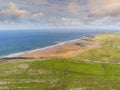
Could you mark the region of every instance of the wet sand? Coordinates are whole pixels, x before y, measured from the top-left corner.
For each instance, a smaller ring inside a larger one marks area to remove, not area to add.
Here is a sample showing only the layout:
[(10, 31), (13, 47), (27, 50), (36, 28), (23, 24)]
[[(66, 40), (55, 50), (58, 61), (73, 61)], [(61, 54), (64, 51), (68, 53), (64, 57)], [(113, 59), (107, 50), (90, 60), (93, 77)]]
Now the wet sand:
[(94, 48), (98, 48), (100, 46), (98, 42), (96, 41), (94, 37), (85, 37), (87, 38), (72, 40), (73, 41), (64, 42), (63, 44), (57, 45), (56, 45), (52, 47), (47, 48), (34, 51), (30, 53), (27, 53), (19, 57), (24, 58), (30, 58), (35, 59), (50, 58), (65, 58), (72, 57), (81, 53), (85, 51), (86, 51), (90, 50)]

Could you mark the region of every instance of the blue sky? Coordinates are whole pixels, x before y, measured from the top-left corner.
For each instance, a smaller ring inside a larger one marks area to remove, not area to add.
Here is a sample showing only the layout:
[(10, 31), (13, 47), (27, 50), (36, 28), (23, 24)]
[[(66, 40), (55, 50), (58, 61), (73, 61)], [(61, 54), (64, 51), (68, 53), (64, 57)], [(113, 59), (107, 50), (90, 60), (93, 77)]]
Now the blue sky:
[(92, 25), (101, 26), (106, 25), (119, 26), (120, 22), (120, 0), (0, 0), (0, 27), (3, 26), (10, 25), (14, 26), (15, 25), (22, 25), (20, 26), (28, 25), (28, 26), (32, 25), (33, 27), (38, 26), (87, 26), (94, 26)]

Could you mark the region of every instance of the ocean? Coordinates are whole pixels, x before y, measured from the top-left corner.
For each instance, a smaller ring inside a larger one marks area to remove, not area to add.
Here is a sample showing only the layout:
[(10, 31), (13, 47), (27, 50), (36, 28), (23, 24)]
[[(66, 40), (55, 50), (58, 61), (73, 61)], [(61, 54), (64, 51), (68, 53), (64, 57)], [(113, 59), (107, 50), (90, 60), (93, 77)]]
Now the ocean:
[(0, 30), (0, 56), (1, 58), (4, 57), (10, 56), (22, 53), (33, 50), (42, 48), (54, 45), (70, 40), (72, 40), (85, 37), (88, 36), (90, 36), (98, 34), (104, 33), (119, 32), (116, 30), (83, 30), (85, 29), (77, 30), (62, 30), (64, 29), (60, 30), (61, 29), (57, 30), (57, 29), (55, 30)]

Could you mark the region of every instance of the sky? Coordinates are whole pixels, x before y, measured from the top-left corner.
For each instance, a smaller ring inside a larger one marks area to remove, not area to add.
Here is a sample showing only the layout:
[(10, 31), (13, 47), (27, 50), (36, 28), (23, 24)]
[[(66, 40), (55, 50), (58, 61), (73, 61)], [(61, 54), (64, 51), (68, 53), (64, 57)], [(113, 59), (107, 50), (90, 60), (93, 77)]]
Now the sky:
[(79, 27), (86, 26), (100, 26), (98, 27), (110, 25), (111, 26), (119, 26), (120, 24), (120, 0), (0, 0), (0, 28), (8, 27), (12, 27), (16, 25), (24, 27), (24, 26), (31, 27), (35, 27), (39, 26), (43, 27), (48, 26), (81, 26)]

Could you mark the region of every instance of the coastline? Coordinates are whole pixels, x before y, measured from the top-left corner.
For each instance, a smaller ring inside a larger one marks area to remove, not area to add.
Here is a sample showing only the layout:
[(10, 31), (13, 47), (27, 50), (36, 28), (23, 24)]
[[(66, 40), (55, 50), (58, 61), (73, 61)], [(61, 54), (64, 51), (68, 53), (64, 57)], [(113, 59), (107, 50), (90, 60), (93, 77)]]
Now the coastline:
[[(92, 36), (84, 36), (80, 38), (77, 38), (77, 39), (67, 40), (67, 41), (64, 41), (57, 44), (51, 45), (46, 47), (38, 48), (32, 50), (27, 50), (28, 51), (18, 52), (18, 53), (9, 54), (9, 55), (1, 56), (0, 59), (3, 59), (3, 58), (14, 58), (14, 57), (19, 57), (25, 55), (25, 54), (30, 54), (30, 53), (33, 53), (37, 51), (41, 51), (41, 50), (49, 49), (49, 48), (53, 48), (57, 46), (59, 46), (65, 44), (65, 43), (73, 42), (78, 40), (84, 39)], [(93, 36), (93, 35), (92, 35)], [(95, 36), (95, 35), (94, 36)]]
[[(57, 44), (42, 48), (32, 50), (18, 53), (13, 54), (6, 56), (2, 58), (0, 58), (1, 59), (41, 59), (56, 58), (66, 58), (75, 56), (82, 52), (87, 51), (85, 50), (89, 50), (93, 48), (95, 47), (93, 46), (97, 46), (95, 41), (91, 40), (93, 39), (98, 35), (96, 34), (94, 35), (86, 36), (79, 38), (75, 39), (62, 42)], [(80, 46), (75, 44), (84, 44), (84, 46)], [(89, 45), (90, 44), (92, 45)]]
[[(21, 55), (17, 54), (19, 56), (13, 56), (15, 57), (11, 56), (11, 57), (0, 58), (0, 64), (8, 63), (23, 62), (38, 60), (48, 60), (54, 58), (68, 58), (76, 56), (83, 52), (93, 49), (98, 48), (100, 48), (100, 46), (98, 42), (98, 41), (95, 40), (95, 39), (99, 34), (96, 35), (88, 36), (81, 38), (71, 40), (67, 41), (54, 45), (43, 48), (37, 49), (31, 51), (23, 52)], [(66, 49), (67, 47), (66, 52), (64, 52), (60, 53), (59, 50), (62, 50), (65, 46)], [(51, 52), (53, 53), (51, 56)], [(37, 58), (36, 56), (37, 54)], [(62, 49), (61, 48), (62, 46)], [(54, 51), (51, 51), (52, 50)]]
[[(27, 54), (30, 54), (35, 52), (40, 51), (47, 49), (56, 47), (64, 44), (67, 43), (71, 42), (71, 43), (75, 41), (80, 40), (91, 37), (95, 37), (99, 35), (102, 35), (100, 34), (92, 34), (94, 35), (84, 36), (83, 36), (79, 38), (65, 41), (61, 42), (60, 42), (57, 44), (52, 45), (45, 47), (34, 49), (33, 50), (29, 50), (21, 52), (11, 54), (2, 56), (0, 56), (0, 60), (6, 58), (17, 58), (17, 57), (21, 58), (21, 56), (23, 56)], [(113, 32), (116, 33), (120, 33), (118, 32)], [(103, 33), (101, 34), (106, 34), (104, 33)]]
[(41, 59), (46, 58), (67, 58), (75, 56), (83, 52), (100, 46), (98, 44), (97, 42), (93, 40), (95, 36), (85, 36), (87, 37), (77, 39), (71, 40), (64, 42), (58, 44), (43, 48), (39, 49), (37, 49), (33, 51), (26, 53), (25, 54), (20, 56), (20, 57), (25, 58)]

